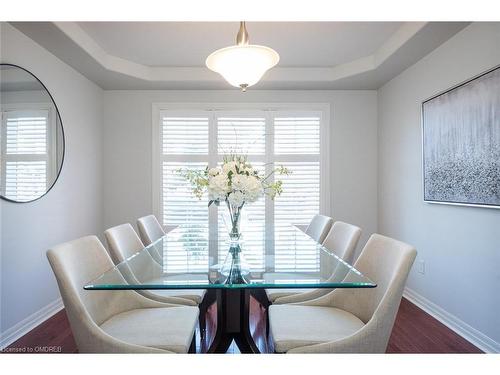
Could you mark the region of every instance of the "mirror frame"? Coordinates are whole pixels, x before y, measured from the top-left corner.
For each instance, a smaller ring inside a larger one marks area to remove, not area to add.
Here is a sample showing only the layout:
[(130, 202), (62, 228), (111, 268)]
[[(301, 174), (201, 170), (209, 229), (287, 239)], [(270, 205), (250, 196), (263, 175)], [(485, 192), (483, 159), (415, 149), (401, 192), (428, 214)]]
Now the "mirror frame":
[(0, 67), (4, 66), (8, 66), (18, 68), (24, 71), (34, 77), (38, 81), (48, 94), (55, 108), (57, 117), (60, 121), (62, 137), (62, 155), (60, 168), (58, 168), (57, 175), (52, 183), (45, 192), (45, 193), (36, 198), (29, 201), (16, 201), (0, 195), (1, 199), (8, 202), (20, 204), (24, 204), (34, 202), (46, 196), (51, 190), (54, 186), (58, 180), (62, 171), (64, 165), (66, 149), (66, 138), (62, 118), (59, 111), (57, 104), (50, 92), (41, 80), (37, 76), (27, 69), (20, 66), (16, 64), (0, 62)]

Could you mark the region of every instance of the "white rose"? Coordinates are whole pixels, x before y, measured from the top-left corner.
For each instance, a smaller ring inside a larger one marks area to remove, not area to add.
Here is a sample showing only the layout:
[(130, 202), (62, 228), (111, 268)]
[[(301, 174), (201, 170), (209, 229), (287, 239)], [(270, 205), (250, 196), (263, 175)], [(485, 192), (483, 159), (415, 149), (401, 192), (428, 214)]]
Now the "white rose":
[(229, 181), (226, 175), (222, 174), (218, 175), (210, 178), (209, 181), (208, 190), (211, 201), (212, 200), (224, 199), (226, 195), (230, 190), (228, 185)]
[(219, 168), (213, 168), (209, 169), (209, 172), (208, 172), (210, 176), (217, 176), (220, 172)]
[(226, 175), (221, 174), (211, 178), (209, 182), (213, 186), (219, 189), (226, 191), (228, 191), (228, 186), (229, 180)]
[(259, 192), (262, 188), (262, 185), (260, 181), (254, 176), (249, 176), (246, 178), (247, 182), (247, 188), (250, 190), (259, 190)]
[(232, 176), (232, 185), (233, 189), (238, 190), (244, 190), (246, 186), (246, 182), (247, 176), (238, 174)]
[(253, 202), (257, 200), (262, 193), (263, 189), (262, 184), (256, 177), (252, 176), (247, 176), (246, 179), (244, 189), (242, 189), (242, 191), (249, 202)]
[(231, 206), (236, 207), (240, 207), (244, 202), (244, 194), (238, 191), (233, 191), (228, 197), (228, 201)]

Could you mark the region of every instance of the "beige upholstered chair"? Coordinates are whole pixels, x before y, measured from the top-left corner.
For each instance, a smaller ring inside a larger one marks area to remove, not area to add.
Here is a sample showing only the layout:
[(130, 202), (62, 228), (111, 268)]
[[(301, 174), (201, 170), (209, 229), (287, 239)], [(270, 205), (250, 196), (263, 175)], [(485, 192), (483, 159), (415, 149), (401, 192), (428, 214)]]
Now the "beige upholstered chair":
[(355, 251), (362, 231), (359, 227), (351, 224), (340, 221), (336, 221), (332, 226), (325, 239), (322, 244), (326, 248), (349, 264), (353, 263)]
[(165, 232), (160, 224), (154, 215), (149, 215), (139, 218), (137, 221), (137, 225), (139, 232), (140, 237), (145, 246), (149, 245), (165, 235)]
[(115, 264), (122, 262), (143, 249), (145, 246), (130, 224), (127, 223), (107, 229), (104, 233), (110, 254), (112, 259)]
[[(361, 289), (336, 289), (328, 294), (319, 298), (295, 304), (271, 305), (269, 309), (270, 327), (273, 345), (276, 352), (298, 353), (384, 353), (386, 349), (408, 275), (416, 255), (416, 250), (412, 246), (378, 234), (372, 234), (355, 264), (355, 268), (378, 284), (377, 288)], [(354, 278), (355, 274), (347, 275), (347, 279)]]
[[(48, 259), (56, 277), (65, 308), (79, 352), (90, 353), (186, 353), (192, 345), (199, 313), (196, 307), (166, 304), (148, 299), (132, 291), (84, 291), (83, 286), (114, 266), (109, 256), (96, 236), (89, 236), (56, 246), (47, 252)], [(122, 277), (117, 271), (116, 277), (118, 281)]]
[[(361, 233), (361, 229), (354, 225), (339, 221), (337, 221), (332, 226), (323, 244), (326, 248), (349, 264), (352, 264), (355, 252)], [(268, 289), (266, 292), (270, 301), (274, 304), (292, 303), (310, 300), (317, 298), (329, 293), (331, 289)], [(335, 269), (328, 273), (330, 280), (335, 281), (339, 276)]]
[(322, 244), (333, 223), (333, 219), (330, 217), (322, 215), (315, 215), (312, 219), (310, 223), (305, 231), (305, 233), (315, 240), (315, 241)]
[[(110, 254), (116, 265), (121, 262), (144, 249), (144, 245), (136, 233), (131, 225), (127, 223), (110, 228), (104, 232)], [(201, 303), (205, 294), (205, 290), (141, 290), (137, 292), (146, 297), (160, 302), (187, 305), (197, 305)], [(131, 279), (130, 282), (137, 282), (140, 277), (141, 270), (136, 268), (133, 269), (129, 268), (125, 277)], [(145, 262), (144, 267), (155, 267), (158, 269), (153, 272), (148, 272), (149, 274), (162, 275), (161, 263), (156, 263), (153, 256), (150, 262)]]

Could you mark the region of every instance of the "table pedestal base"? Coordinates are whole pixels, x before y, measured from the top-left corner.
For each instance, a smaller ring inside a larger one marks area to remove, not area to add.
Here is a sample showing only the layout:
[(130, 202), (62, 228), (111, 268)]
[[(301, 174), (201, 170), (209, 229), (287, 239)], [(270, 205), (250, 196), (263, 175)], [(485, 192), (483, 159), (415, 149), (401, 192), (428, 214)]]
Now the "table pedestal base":
[(208, 350), (208, 353), (225, 353), (234, 339), (241, 353), (261, 353), (254, 341), (250, 332), (250, 289), (219, 289), (217, 292), (217, 330), (214, 338)]

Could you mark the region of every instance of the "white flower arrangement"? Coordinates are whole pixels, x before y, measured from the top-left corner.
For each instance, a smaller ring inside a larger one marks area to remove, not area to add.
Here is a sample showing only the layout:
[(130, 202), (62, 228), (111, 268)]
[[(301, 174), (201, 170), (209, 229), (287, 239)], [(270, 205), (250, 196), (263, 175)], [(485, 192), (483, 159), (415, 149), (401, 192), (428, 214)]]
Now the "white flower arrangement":
[(251, 203), (256, 201), (261, 196), (265, 194), (269, 196), (273, 199), (282, 192), (282, 181), (278, 180), (269, 183), (269, 178), (276, 173), (283, 175), (287, 175), (291, 173), (287, 168), (280, 166), (274, 169), (266, 176), (260, 175), (258, 171), (248, 162), (246, 156), (231, 154), (224, 157), (222, 167), (207, 168), (201, 171), (193, 170), (180, 170), (181, 174), (186, 177), (192, 186), (194, 195), (201, 199), (205, 191), (208, 191), (209, 199), (209, 206), (214, 203), (218, 205), (222, 202), (226, 202), (230, 208), (240, 208), (246, 203)]
[(182, 170), (178, 171), (192, 184), (194, 195), (201, 199), (205, 191), (208, 191), (209, 199), (208, 206), (215, 204), (219, 206), (221, 202), (226, 202), (230, 219), (224, 220), (229, 230), (229, 236), (232, 241), (238, 241), (241, 235), (239, 228), (242, 208), (247, 203), (255, 202), (261, 196), (265, 194), (269, 196), (273, 199), (282, 192), (282, 180), (277, 180), (270, 182), (268, 181), (270, 177), (276, 173), (286, 175), (291, 173), (287, 168), (280, 166), (274, 169), (266, 176), (262, 176), (247, 160), (246, 156), (242, 156), (237, 154), (231, 154), (223, 158), (223, 163), (221, 167), (210, 168), (206, 167), (205, 170)]

